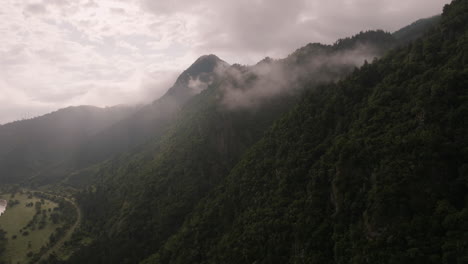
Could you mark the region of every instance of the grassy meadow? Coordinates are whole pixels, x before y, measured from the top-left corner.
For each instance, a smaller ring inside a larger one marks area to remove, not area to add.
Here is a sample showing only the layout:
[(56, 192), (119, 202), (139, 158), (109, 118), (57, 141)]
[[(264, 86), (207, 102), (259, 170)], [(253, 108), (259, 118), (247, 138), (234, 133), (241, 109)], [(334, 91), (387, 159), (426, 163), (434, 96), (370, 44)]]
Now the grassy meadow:
[[(4, 194), (0, 195), (0, 199), (4, 199), (9, 201), (8, 206), (4, 214), (0, 218), (0, 228), (7, 232), (7, 236), (8, 240), (4, 260), (8, 263), (28, 263), (29, 259), (31, 255), (39, 252), (41, 248), (49, 243), (49, 236), (62, 224), (58, 223), (54, 224), (50, 216), (54, 213), (54, 209), (58, 207), (58, 204), (48, 200), (36, 198), (29, 194), (25, 193), (17, 193), (13, 196), (12, 194)], [(36, 214), (36, 221), (33, 220)], [(28, 252), (30, 256), (28, 257)]]

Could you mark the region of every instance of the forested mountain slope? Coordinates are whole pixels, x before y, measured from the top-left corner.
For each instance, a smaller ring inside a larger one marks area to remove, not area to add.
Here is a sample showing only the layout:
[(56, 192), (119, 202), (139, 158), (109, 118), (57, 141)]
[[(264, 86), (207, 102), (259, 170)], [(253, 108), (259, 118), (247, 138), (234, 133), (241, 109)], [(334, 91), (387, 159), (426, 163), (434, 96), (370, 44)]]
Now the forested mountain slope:
[(432, 17), (421, 19), (418, 20), (409, 25), (398, 30), (392, 34), (401, 44), (406, 44), (421, 37), (430, 30), (437, 26), (440, 20), (440, 14)]
[(310, 91), (298, 106), (276, 123), (260, 141), (246, 153), (218, 188), (204, 198), (176, 234), (170, 238), (158, 252), (142, 263), (432, 263), (467, 263), (468, 257), (468, 1), (456, 0), (445, 8), (439, 25), (423, 37), (406, 47), (395, 50), (380, 60), (365, 65), (341, 82)]
[(181, 74), (175, 83), (164, 96), (147, 105), (141, 106), (121, 106), (102, 108), (87, 106), (71, 107), (43, 116), (27, 120), (23, 120), (0, 126), (0, 179), (5, 183), (20, 183), (32, 185), (54, 184), (71, 177), (70, 182), (83, 183), (75, 178), (82, 175), (81, 170), (112, 157), (117, 154), (132, 150), (150, 139), (156, 138), (162, 135), (184, 103), (194, 95), (205, 89), (208, 84), (214, 81), (228, 64), (213, 55), (208, 55), (200, 58)]
[(87, 106), (65, 108), (43, 116), (27, 120), (18, 121), (0, 126), (0, 182), (5, 183), (19, 183), (41, 174), (46, 177), (71, 157), (74, 151), (84, 144), (87, 140), (113, 124), (137, 111), (137, 107), (118, 106), (114, 107), (102, 108)]
[(80, 193), (77, 198), (82, 207), (85, 220), (81, 236), (94, 238), (94, 242), (76, 253), (67, 263), (136, 263), (153, 253), (165, 243), (166, 239), (175, 233), (199, 201), (221, 183), (246, 150), (260, 138), (268, 127), (283, 113), (296, 103), (306, 86), (311, 88), (324, 83), (336, 80), (348, 74), (366, 60), (380, 55), (394, 43), (391, 35), (382, 31), (370, 31), (362, 33), (333, 45), (312, 44), (300, 49), (283, 60), (266, 59), (253, 66), (233, 65), (226, 70), (220, 79), (213, 82), (201, 93), (188, 100), (178, 114), (175, 122), (161, 139), (156, 139), (138, 151), (126, 154), (103, 164), (96, 173), (94, 185)]
[(206, 89), (208, 85), (217, 80), (219, 76), (229, 65), (214, 55), (207, 55), (201, 57), (197, 60), (178, 77), (174, 85), (160, 98), (149, 104), (142, 107), (139, 111), (115, 124), (92, 138), (78, 150), (74, 158), (74, 168), (82, 168), (106, 159), (111, 157), (116, 154), (131, 150), (145, 143), (149, 140), (161, 136), (166, 130), (171, 123), (174, 117), (188, 99)]

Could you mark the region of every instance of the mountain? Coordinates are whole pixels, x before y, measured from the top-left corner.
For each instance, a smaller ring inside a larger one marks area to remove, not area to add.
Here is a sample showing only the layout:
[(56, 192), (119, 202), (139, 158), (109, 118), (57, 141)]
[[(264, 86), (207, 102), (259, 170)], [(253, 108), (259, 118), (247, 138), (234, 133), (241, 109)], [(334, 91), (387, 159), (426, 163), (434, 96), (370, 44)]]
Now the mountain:
[[(183, 105), (191, 98), (219, 80), (230, 65), (213, 54), (200, 57), (186, 70), (178, 78), (165, 95), (150, 104), (139, 107), (127, 107), (128, 111), (124, 111), (125, 107), (109, 108), (116, 111), (116, 116), (102, 117), (102, 124), (86, 124), (81, 121), (87, 118), (91, 122), (99, 122), (92, 117), (100, 118), (101, 114), (83, 110), (82, 115), (90, 114), (90, 116), (75, 117), (72, 113), (67, 117), (67, 111), (63, 112), (64, 117), (57, 117), (56, 123), (48, 125), (46, 119), (41, 118), (16, 122), (15, 125), (0, 126), (0, 130), (5, 130), (5, 136), (0, 136), (6, 143), (2, 146), (4, 156), (0, 158), (0, 171), (3, 179), (10, 183), (26, 182), (36, 185), (61, 182), (76, 186), (87, 185), (94, 171), (96, 165), (119, 154), (144, 148), (145, 143), (165, 134)], [(361, 33), (352, 38), (344, 39), (334, 45), (310, 44), (298, 50), (279, 63), (260, 63), (251, 71), (257, 74), (264, 75), (273, 70), (282, 73), (275, 78), (267, 78), (267, 83), (259, 83), (258, 86), (279, 86), (275, 83), (312, 82), (318, 83), (337, 80), (366, 59), (370, 60), (381, 55), (390, 48), (396, 45), (396, 40), (389, 34), (382, 31), (370, 31)], [(271, 96), (257, 96), (265, 91), (252, 90), (256, 95), (249, 99), (239, 98), (252, 104)], [(47, 135), (35, 135), (41, 126), (48, 127)], [(304, 69), (318, 67), (322, 69), (311, 69), (317, 73), (311, 78)], [(19, 143), (25, 141), (22, 134), (38, 143)], [(82, 130), (93, 126), (99, 126), (90, 133)], [(240, 75), (231, 68), (231, 76)], [(52, 135), (57, 135), (58, 140), (54, 143)], [(16, 127), (14, 133), (7, 127)], [(236, 86), (244, 86), (243, 80)], [(243, 96), (249, 97), (250, 93)], [(29, 125), (18, 125), (25, 123)]]
[(147, 105), (136, 107), (118, 106), (103, 109), (89, 106), (71, 107), (37, 118), (14, 122), (0, 127), (0, 181), (11, 183), (24, 183), (38, 185), (59, 182), (63, 180), (75, 184), (83, 184), (84, 179), (76, 179), (89, 171), (92, 165), (108, 159), (117, 154), (132, 150), (150, 139), (162, 135), (176, 113), (188, 99), (200, 92), (213, 82), (228, 64), (214, 55), (202, 56), (178, 77), (175, 83), (164, 96)]
[[(164, 96), (150, 104), (91, 126), (94, 113), (86, 112), (78, 117), (66, 112), (62, 118), (44, 116), (31, 123), (24, 121), (16, 123), (17, 129), (3, 132), (5, 167), (12, 182), (22, 182), (26, 185), (51, 184), (50, 189), (68, 187), (80, 208), (79, 228), (65, 244), (66, 260), (52, 254), (43, 263), (308, 263), (462, 263), (466, 257), (467, 210), (466, 91), (466, 1), (455, 0), (432, 29), (412, 27), (409, 35), (400, 38), (384, 31), (366, 31), (329, 45), (310, 43), (282, 59), (267, 58), (252, 66), (226, 63), (214, 55), (202, 56), (183, 72)], [(421, 30), (425, 31), (422, 38), (406, 41)]]
[(468, 56), (468, 1), (457, 0), (445, 8), (440, 23), (420, 39), (407, 46), (397, 49), (371, 64), (366, 64), (343, 81), (311, 90), (296, 107), (273, 125), (262, 139), (246, 152), (222, 183), (201, 201), (185, 220), (180, 229), (151, 257), (142, 263), (146, 264), (155, 263), (466, 263), (468, 256), (468, 103)]
[(77, 168), (84, 168), (109, 158), (116, 154), (135, 149), (149, 140), (163, 135), (167, 128), (183, 105), (192, 97), (205, 89), (219, 78), (219, 76), (229, 65), (225, 62), (214, 55), (207, 55), (199, 58), (187, 69), (178, 77), (175, 83), (162, 97), (143, 107), (137, 112), (104, 130), (92, 138), (77, 151), (74, 160), (75, 164), (70, 167)]
[(52, 170), (62, 164), (72, 155), (73, 151), (83, 145), (87, 140), (116, 122), (127, 117), (136, 111), (137, 107), (116, 106), (116, 107), (101, 108), (90, 106), (81, 106), (77, 107), (70, 107), (39, 117), (27, 120), (18, 121), (0, 126), (0, 181), (3, 183), (19, 183), (44, 172)]
[(413, 41), (419, 38), (433, 28), (436, 27), (439, 22), (441, 17), (440, 14), (432, 17), (418, 20), (407, 26), (400, 29), (392, 34), (399, 42), (405, 44)]
[(371, 60), (382, 53), (394, 43), (390, 34), (382, 31), (367, 31), (333, 45), (310, 44), (281, 60), (267, 59), (253, 66), (232, 65), (226, 69), (222, 75), (204, 90), (187, 101), (162, 137), (154, 138), (139, 149), (119, 156), (100, 165), (94, 172), (92, 186), (82, 190), (76, 197), (82, 208), (84, 220), (81, 231), (76, 237), (93, 243), (83, 247), (78, 238), (75, 242), (80, 249), (67, 263), (137, 263), (161, 248), (169, 238), (179, 231), (185, 220), (207, 195), (224, 183), (226, 177), (248, 149), (260, 139), (277, 118), (286, 112), (299, 101), (305, 89), (313, 91), (318, 85), (338, 80), (351, 73), (367, 59)]

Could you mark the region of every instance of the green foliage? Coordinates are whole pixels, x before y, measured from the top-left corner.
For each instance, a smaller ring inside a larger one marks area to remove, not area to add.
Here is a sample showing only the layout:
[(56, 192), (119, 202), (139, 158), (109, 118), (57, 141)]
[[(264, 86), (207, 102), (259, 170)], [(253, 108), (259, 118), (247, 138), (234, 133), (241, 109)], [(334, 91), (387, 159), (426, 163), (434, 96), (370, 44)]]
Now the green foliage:
[[(251, 109), (227, 109), (222, 100), (226, 83), (232, 84), (233, 89), (246, 90), (255, 86), (260, 78), (256, 74), (255, 69), (258, 65), (250, 67), (234, 65), (232, 69), (243, 77), (227, 75), (225, 79), (215, 81), (204, 91), (187, 102), (166, 134), (161, 138), (155, 138), (151, 144), (146, 144), (135, 152), (122, 155), (118, 158), (110, 160), (104, 165), (97, 169), (96, 185), (88, 188), (79, 194), (77, 198), (82, 207), (85, 221), (83, 232), (96, 238), (93, 243), (76, 254), (71, 258), (70, 263), (97, 263), (101, 262), (124, 263), (135, 263), (145, 258), (163, 245), (168, 238), (178, 231), (185, 219), (202, 199), (216, 187), (220, 185), (246, 150), (259, 140), (269, 126), (298, 100), (298, 93), (294, 90), (284, 92), (263, 101)], [(313, 47), (304, 47), (302, 56), (297, 52), (284, 60), (263, 62), (296, 69), (302, 67), (306, 70), (309, 62), (356, 48), (357, 41), (363, 41), (369, 36), (368, 44), (374, 43), (373, 33), (367, 32), (359, 35), (341, 49), (331, 46), (325, 46), (323, 52), (315, 51)], [(316, 87), (317, 83), (323, 83), (320, 75), (329, 75), (335, 78), (341, 77), (354, 70), (354, 65), (335, 63), (333, 69), (325, 67), (311, 70), (307, 78), (310, 82), (310, 87)], [(377, 34), (388, 38), (389, 34), (381, 32)]]
[(400, 43), (409, 43), (419, 38), (430, 30), (436, 27), (440, 21), (440, 15), (418, 20), (411, 24), (397, 31), (392, 34)]
[[(232, 65), (246, 83), (239, 84), (236, 79), (214, 79), (207, 89), (193, 97), (186, 88), (189, 81), (201, 71), (200, 78), (209, 79), (218, 60), (214, 55), (203, 57), (182, 74), (168, 94), (182, 100), (168, 108), (169, 118), (160, 120), (158, 103), (147, 106), (140, 112), (90, 141), (101, 151), (94, 153), (92, 144), (78, 151), (77, 171), (68, 177), (67, 181), (83, 188), (76, 197), (83, 213), (83, 221), (74, 237), (78, 250), (65, 263), (270, 263), (466, 263), (468, 199), (467, 98), (467, 1), (455, 0), (452, 5), (445, 8), (439, 24), (421, 39), (389, 53), (382, 59), (355, 69), (353, 63), (335, 63), (332, 58), (367, 47), (376, 57), (399, 43), (391, 34), (381, 31), (369, 31), (338, 41), (333, 45), (309, 44), (279, 62), (267, 59), (252, 67)], [(279, 64), (283, 67), (309, 73), (293, 85), (307, 90), (300, 100), (297, 93), (286, 91), (259, 104), (255, 109), (226, 109), (221, 101), (226, 83), (242, 91), (254, 86), (259, 77), (253, 69), (263, 64)], [(122, 154), (101, 164), (82, 169), (95, 161), (110, 156), (109, 152)], [(60, 257), (52, 254), (43, 260), (49, 263), (61, 263)], [(353, 72), (349, 77), (338, 83), (323, 85)], [(327, 60), (318, 69), (310, 66), (323, 59)], [(131, 149), (139, 143), (146, 143), (126, 153), (121, 151)], [(129, 128), (142, 132), (127, 134)], [(51, 236), (52, 243), (58, 238)]]
[(74, 159), (74, 153), (94, 135), (112, 124), (136, 111), (133, 107), (118, 107), (102, 108), (86, 106), (70, 107), (36, 118), (18, 121), (0, 126), (0, 181), (5, 184), (12, 183), (23, 183), (27, 184), (57, 181), (61, 178), (71, 169), (69, 165), (70, 160)]
[(8, 183), (20, 183), (34, 187), (40, 185), (62, 183), (76, 187), (83, 187), (94, 180), (86, 176), (92, 175), (93, 166), (110, 158), (117, 154), (132, 150), (152, 139), (159, 137), (164, 134), (183, 104), (194, 95), (193, 91), (188, 87), (193, 77), (199, 80), (215, 80), (217, 73), (214, 69), (220, 68), (226, 64), (214, 55), (210, 55), (199, 59), (181, 75), (165, 95), (152, 103), (144, 106), (119, 106), (104, 108), (87, 106), (71, 107), (59, 110), (53, 113), (32, 119), (14, 122), (0, 127), (0, 181)]
[(244, 155), (223, 183), (200, 202), (176, 234), (170, 238), (158, 252), (142, 263), (448, 263), (465, 263), (468, 259), (468, 150), (468, 80), (467, 54), (468, 40), (468, 2), (459, 0), (445, 8), (440, 25), (420, 40), (392, 52), (382, 59), (371, 64), (366, 64), (344, 81), (313, 91), (293, 110), (273, 126), (266, 136)]
[(7, 232), (2, 229), (0, 229), (0, 262), (3, 258), (3, 255), (5, 251), (7, 242), (8, 241), (7, 236)]
[[(40, 256), (50, 248), (55, 245), (54, 242), (63, 237), (65, 232), (70, 229), (70, 225), (76, 221), (76, 210), (71, 204), (54, 195), (49, 195), (39, 192), (34, 192), (19, 190), (16, 193), (2, 194), (3, 197), (7, 196), (16, 198), (17, 204), (12, 207), (8, 203), (8, 208), (0, 218), (0, 228), (7, 232), (8, 241), (5, 240), (2, 246), (4, 249), (4, 254), (0, 254), (0, 263), (19, 263), (36, 263)], [(52, 215), (56, 215), (60, 220), (55, 223), (52, 219)], [(28, 252), (32, 252), (33, 256), (31, 258), (27, 257)]]

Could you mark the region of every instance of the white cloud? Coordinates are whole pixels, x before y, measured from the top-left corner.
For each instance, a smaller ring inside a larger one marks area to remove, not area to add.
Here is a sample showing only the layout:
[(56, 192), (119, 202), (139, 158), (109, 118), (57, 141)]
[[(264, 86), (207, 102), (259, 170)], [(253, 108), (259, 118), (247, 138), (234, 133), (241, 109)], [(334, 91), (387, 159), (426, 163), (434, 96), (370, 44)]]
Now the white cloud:
[(396, 0), (331, 0), (327, 1), (311, 0), (239, 0), (235, 1), (219, 0), (126, 0), (2, 0), (0, 32), (2, 38), (0, 48), (0, 123), (37, 115), (69, 105), (88, 104), (103, 106), (124, 103), (134, 103), (155, 99), (162, 94), (181, 71), (187, 67), (200, 55), (214, 53), (226, 61), (252, 64), (266, 56), (282, 57), (309, 42), (333, 42), (339, 37), (349, 36), (361, 30), (372, 28), (381, 28), (392, 31), (417, 19), (439, 13), (449, 0)]

